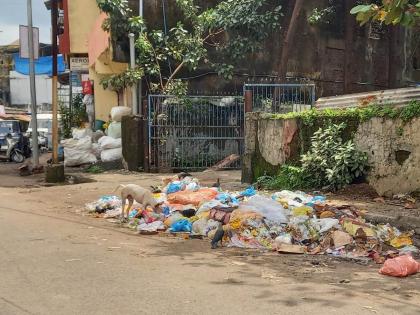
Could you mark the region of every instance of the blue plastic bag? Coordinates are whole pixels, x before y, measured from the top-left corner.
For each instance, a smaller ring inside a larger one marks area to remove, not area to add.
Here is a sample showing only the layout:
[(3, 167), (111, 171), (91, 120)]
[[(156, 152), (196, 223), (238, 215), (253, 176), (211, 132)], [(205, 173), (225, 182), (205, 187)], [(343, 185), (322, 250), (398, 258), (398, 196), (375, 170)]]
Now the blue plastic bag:
[(185, 219), (178, 221), (171, 225), (170, 232), (191, 232), (192, 230), (192, 223), (188, 220)]
[(326, 197), (324, 196), (314, 196), (311, 201), (306, 204), (307, 206), (314, 207), (315, 203), (320, 202), (321, 202), (321, 203), (326, 201)]
[(230, 195), (226, 193), (220, 193), (216, 196), (216, 200), (218, 200), (222, 203), (227, 204), (233, 205), (231, 206), (239, 205), (239, 201), (235, 197)]
[(240, 196), (249, 197), (256, 195), (256, 191), (254, 187), (252, 186), (249, 187), (244, 191), (240, 193)]
[(166, 217), (170, 215), (170, 208), (167, 206), (166, 205), (163, 209), (163, 213)]
[(175, 193), (182, 190), (182, 184), (180, 183), (170, 183), (168, 186), (167, 190), (167, 194), (170, 194)]
[(138, 209), (135, 209), (131, 210), (129, 214), (129, 218), (131, 219), (136, 217), (139, 211)]

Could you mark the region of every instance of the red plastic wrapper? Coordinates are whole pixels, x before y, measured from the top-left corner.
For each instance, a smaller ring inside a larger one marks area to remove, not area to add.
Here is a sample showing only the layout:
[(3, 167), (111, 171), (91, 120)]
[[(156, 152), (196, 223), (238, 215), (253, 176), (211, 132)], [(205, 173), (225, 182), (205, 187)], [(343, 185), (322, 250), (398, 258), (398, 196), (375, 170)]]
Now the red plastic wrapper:
[(415, 274), (420, 271), (420, 263), (415, 260), (412, 256), (408, 255), (404, 255), (392, 259), (388, 259), (384, 264), (384, 265), (379, 272), (384, 275), (392, 276), (397, 277), (406, 277)]
[(167, 199), (170, 204), (178, 204), (187, 205), (192, 204), (190, 205), (198, 206), (202, 202), (210, 201), (216, 198), (218, 192), (213, 189), (209, 189), (201, 189), (195, 192), (193, 191), (182, 191), (170, 194)]

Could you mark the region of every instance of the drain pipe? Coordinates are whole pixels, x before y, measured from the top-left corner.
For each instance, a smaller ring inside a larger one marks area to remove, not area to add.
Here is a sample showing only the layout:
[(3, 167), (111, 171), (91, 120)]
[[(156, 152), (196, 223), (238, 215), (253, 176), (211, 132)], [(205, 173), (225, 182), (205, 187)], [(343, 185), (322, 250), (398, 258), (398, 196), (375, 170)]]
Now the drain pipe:
[[(129, 37), (130, 49), (130, 67), (131, 69), (135, 69), (136, 65), (135, 64), (135, 43), (134, 45), (135, 36), (132, 32), (127, 36)], [(137, 115), (138, 113), (137, 94), (136, 84), (135, 83), (132, 87), (132, 111), (133, 115)]]
[[(139, 97), (138, 96), (139, 102), (139, 109), (138, 111), (139, 115), (144, 115), (147, 113), (143, 113), (142, 92), (142, 80), (141, 78), (137, 84)], [(139, 16), (143, 18), (143, 14), (144, 6), (143, 0), (139, 0)]]

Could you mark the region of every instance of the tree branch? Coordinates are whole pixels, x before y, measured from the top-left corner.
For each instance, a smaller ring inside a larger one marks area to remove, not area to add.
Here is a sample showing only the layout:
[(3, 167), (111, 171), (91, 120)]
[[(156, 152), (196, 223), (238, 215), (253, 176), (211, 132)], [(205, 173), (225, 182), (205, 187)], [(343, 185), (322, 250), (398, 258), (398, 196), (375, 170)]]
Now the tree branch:
[(174, 78), (177, 73), (181, 70), (185, 63), (185, 60), (183, 60), (177, 67), (168, 79), (165, 86), (165, 90), (167, 88), (169, 84)]

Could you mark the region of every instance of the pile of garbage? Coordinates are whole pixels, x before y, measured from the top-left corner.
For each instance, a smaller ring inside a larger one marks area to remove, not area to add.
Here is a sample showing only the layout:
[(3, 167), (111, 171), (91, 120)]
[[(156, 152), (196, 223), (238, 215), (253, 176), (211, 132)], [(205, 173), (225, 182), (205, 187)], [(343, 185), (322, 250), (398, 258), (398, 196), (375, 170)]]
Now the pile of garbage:
[(107, 162), (116, 161), (122, 159), (121, 121), (123, 117), (131, 114), (131, 109), (128, 107), (119, 107), (113, 107), (110, 114), (111, 118), (111, 121), (104, 133), (100, 131), (93, 132), (90, 128), (74, 128), (72, 131), (72, 138), (60, 141), (64, 151), (64, 162), (65, 166), (77, 166), (94, 163), (100, 160), (103, 162)]
[[(191, 236), (214, 238), (218, 231), (222, 231), (222, 243), (229, 247), (234, 247), (270, 250), (285, 253), (327, 254), (339, 257), (364, 260), (372, 259), (378, 263), (384, 263), (386, 259), (408, 254), (418, 253), (418, 249), (413, 245), (412, 232), (404, 233), (388, 224), (371, 224), (364, 219), (364, 213), (352, 206), (331, 206), (324, 196), (307, 194), (299, 191), (294, 192), (285, 190), (268, 195), (257, 191), (252, 187), (240, 192), (223, 191), (220, 187), (201, 187), (197, 179), (190, 176), (180, 176), (164, 180), (162, 189), (155, 188), (154, 198), (160, 205), (157, 209), (145, 208), (136, 203), (130, 213), (128, 226), (144, 234), (150, 234), (162, 232), (177, 233), (185, 233)], [(98, 201), (85, 205), (90, 212), (102, 213), (105, 218), (118, 218), (121, 214), (121, 200), (115, 196), (103, 196)]]

